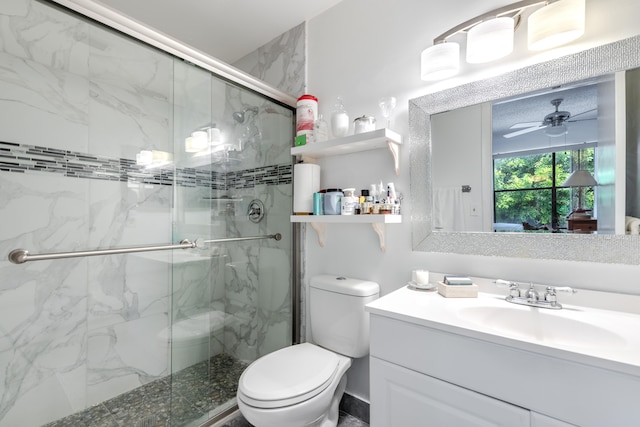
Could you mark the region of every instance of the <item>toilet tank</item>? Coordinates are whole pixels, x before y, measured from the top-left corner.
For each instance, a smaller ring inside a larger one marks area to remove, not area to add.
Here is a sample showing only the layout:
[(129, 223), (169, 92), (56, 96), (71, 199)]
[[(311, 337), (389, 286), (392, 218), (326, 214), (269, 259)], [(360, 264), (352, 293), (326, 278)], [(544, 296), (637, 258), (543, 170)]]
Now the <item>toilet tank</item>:
[(356, 358), (367, 356), (369, 350), (369, 315), (365, 310), (365, 305), (379, 297), (379, 283), (357, 279), (331, 275), (319, 275), (311, 278), (309, 299), (311, 336), (314, 343), (328, 349), (349, 357)]

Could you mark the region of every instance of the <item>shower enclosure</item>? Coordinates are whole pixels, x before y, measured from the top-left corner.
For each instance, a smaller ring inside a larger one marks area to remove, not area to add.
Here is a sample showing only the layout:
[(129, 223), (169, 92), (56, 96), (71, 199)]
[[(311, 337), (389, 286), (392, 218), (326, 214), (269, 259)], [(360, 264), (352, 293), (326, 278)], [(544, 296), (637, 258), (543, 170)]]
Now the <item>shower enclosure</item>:
[[(0, 3), (0, 189), (0, 323), (0, 371), (2, 375), (0, 426), (197, 426), (234, 405), (237, 380), (244, 367), (257, 357), (292, 343), (292, 230), (290, 220), (292, 168), (289, 150), (293, 133), (293, 109), (186, 61), (62, 9), (38, 1), (14, 0)], [(6, 257), (15, 248), (25, 248), (30, 255), (103, 249), (179, 244), (184, 238), (198, 245), (193, 248), (29, 261), (18, 265)], [(282, 238), (230, 241), (225, 238), (271, 236), (279, 232)]]

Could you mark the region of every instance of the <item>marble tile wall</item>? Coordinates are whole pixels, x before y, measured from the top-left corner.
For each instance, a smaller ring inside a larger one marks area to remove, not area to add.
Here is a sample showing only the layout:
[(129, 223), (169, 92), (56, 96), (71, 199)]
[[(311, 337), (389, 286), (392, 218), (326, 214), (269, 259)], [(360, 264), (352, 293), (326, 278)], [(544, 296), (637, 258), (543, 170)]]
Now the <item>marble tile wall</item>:
[[(0, 427), (43, 425), (153, 381), (221, 351), (244, 361), (290, 342), (290, 239), (291, 159), (288, 153), (292, 132), (292, 113), (254, 94), (216, 80), (207, 73), (156, 50), (32, 0), (3, 0), (0, 7), (0, 254), (21, 246), (35, 253), (158, 244), (189, 238), (283, 233), (283, 241), (236, 245), (217, 245), (201, 250), (145, 253), (12, 264), (0, 257)], [(235, 147), (224, 156), (195, 165), (183, 153), (184, 137), (192, 130), (214, 120)], [(182, 320), (205, 323), (204, 354), (169, 346), (169, 326)], [(145, 149), (173, 153), (174, 166), (147, 169), (136, 164), (136, 154)], [(259, 225), (247, 221), (246, 209), (253, 198), (260, 198), (267, 207), (267, 216)], [(232, 113), (256, 105), (259, 112), (242, 123), (235, 121)], [(242, 199), (231, 206), (212, 200), (223, 195)]]
[(297, 97), (303, 94), (306, 88), (306, 48), (305, 44), (306, 24), (304, 22), (290, 30), (232, 64), (236, 67), (260, 79), (290, 95)]

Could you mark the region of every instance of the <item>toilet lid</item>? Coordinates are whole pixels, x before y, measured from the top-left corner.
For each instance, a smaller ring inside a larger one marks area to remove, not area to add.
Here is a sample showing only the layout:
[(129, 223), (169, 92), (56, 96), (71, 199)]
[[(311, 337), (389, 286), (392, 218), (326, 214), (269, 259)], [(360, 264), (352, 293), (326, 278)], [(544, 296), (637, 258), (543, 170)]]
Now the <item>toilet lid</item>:
[(277, 407), (294, 404), (308, 399), (316, 395), (326, 388), (333, 379), (337, 371), (340, 358), (334, 353), (309, 343), (304, 343), (281, 349), (262, 357), (251, 364), (243, 373), (239, 381), (239, 390), (246, 399), (248, 404), (260, 407)]

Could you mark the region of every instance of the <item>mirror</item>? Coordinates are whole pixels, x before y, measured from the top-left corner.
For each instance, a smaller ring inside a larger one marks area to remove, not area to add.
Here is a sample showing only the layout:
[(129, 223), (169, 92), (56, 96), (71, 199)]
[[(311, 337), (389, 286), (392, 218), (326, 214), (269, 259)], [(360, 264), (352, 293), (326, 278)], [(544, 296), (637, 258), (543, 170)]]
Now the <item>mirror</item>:
[[(571, 233), (534, 233), (433, 231), (437, 213), (433, 207), (434, 195), (433, 176), (434, 170), (431, 120), (435, 114), (485, 104), (484, 112), (490, 115), (491, 102), (576, 82), (616, 73), (615, 79), (624, 78), (624, 73), (617, 72), (637, 68), (640, 64), (637, 53), (640, 43), (640, 35), (631, 38), (511, 72), (497, 77), (464, 85), (411, 100), (409, 104), (409, 121), (410, 127), (412, 224), (413, 250), (478, 255), (632, 264), (640, 264), (639, 236)], [(493, 192), (492, 182), (477, 181), (472, 184), (485, 191)], [(491, 162), (492, 153), (478, 149), (478, 156)], [(625, 176), (608, 177), (612, 182), (625, 183)], [(480, 138), (491, 139), (491, 130), (481, 132)], [(624, 153), (616, 153), (619, 159), (624, 158)], [(618, 191), (623, 191), (625, 185), (618, 185)], [(478, 209), (485, 210), (486, 206), (479, 205)], [(480, 117), (484, 114), (481, 106)], [(612, 192), (615, 186), (609, 185)], [(611, 170), (614, 175), (619, 171)]]
[[(595, 78), (462, 108), (431, 115), (432, 175), (434, 220), (433, 231), (464, 231), (548, 233), (587, 233), (612, 234), (615, 230), (614, 217), (624, 224), (625, 211), (616, 212), (616, 204), (610, 202), (610, 197), (624, 199), (624, 194), (615, 195), (616, 187), (606, 179), (616, 167), (607, 154), (614, 148), (615, 134), (613, 125), (615, 98), (613, 73)], [(624, 235), (624, 227), (618, 232)]]

